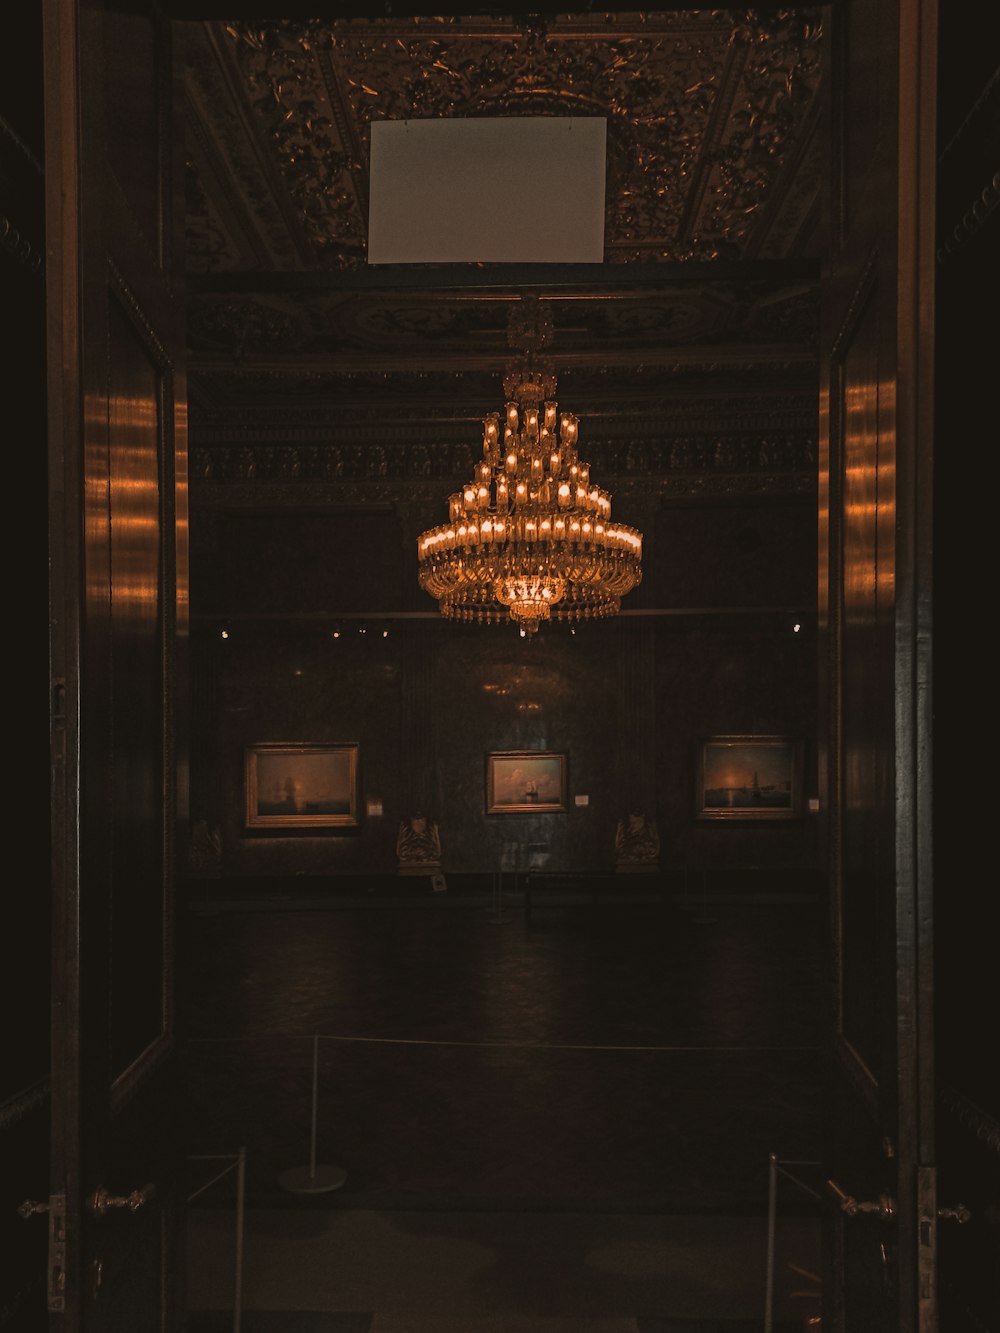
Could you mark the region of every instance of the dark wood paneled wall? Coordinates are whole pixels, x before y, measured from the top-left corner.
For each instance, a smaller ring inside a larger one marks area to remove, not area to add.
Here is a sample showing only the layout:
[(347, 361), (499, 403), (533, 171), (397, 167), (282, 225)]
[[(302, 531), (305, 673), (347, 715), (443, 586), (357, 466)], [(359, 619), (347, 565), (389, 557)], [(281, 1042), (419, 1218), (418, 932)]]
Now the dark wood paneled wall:
[[(714, 734), (755, 733), (796, 736), (805, 742), (805, 797), (815, 794), (816, 667), (814, 629), (815, 515), (811, 499), (690, 504), (662, 509), (654, 516), (655, 557), (646, 568), (647, 609), (576, 629), (553, 625), (524, 640), (513, 626), (459, 626), (442, 620), (426, 598), (423, 616), (396, 611), (414, 603), (405, 582), (402, 526), (393, 513), (334, 513), (198, 509), (196, 487), (192, 523), (192, 588), (195, 601), (192, 820), (220, 830), (222, 875), (239, 877), (393, 875), (398, 821), (421, 811), (439, 820), (445, 872), (486, 875), (499, 865), (503, 843), (546, 844), (557, 867), (613, 869), (616, 820), (637, 807), (657, 818), (666, 870), (812, 869), (818, 862), (812, 817), (772, 825), (698, 823), (694, 818), (694, 776), (698, 742)], [(283, 835), (244, 828), (244, 747), (260, 741), (357, 741), (361, 748), (361, 827), (348, 833)], [(488, 816), (485, 811), (486, 758), (490, 750), (551, 749), (568, 755), (569, 808), (565, 814)], [(365, 815), (368, 800), (381, 804), (382, 815)]]
[(20, 813), (14, 842), (21, 859), (8, 865), (0, 946), (0, 1223), (0, 1328), (21, 1329), (44, 1308), (46, 1229), (44, 1217), (20, 1218), (16, 1210), (26, 1197), (41, 1199), (48, 1194), (49, 1050), (49, 937), (48, 706), (45, 341), (45, 260), (41, 20), (39, 7), (29, 4), (6, 16), (0, 63), (0, 281), (4, 351), (0, 363), (8, 449), (8, 484), (14, 488), (8, 523), (8, 562), (16, 554), (17, 577), (8, 579), (9, 652), (6, 663), (10, 734), (17, 739), (13, 786)]

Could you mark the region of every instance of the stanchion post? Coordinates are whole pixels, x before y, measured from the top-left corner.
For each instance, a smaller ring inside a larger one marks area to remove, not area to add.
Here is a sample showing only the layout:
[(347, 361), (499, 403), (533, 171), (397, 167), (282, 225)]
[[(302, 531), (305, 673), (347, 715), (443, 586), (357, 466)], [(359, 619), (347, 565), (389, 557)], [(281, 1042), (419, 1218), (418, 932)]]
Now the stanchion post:
[(233, 1333), (240, 1333), (242, 1314), (242, 1283), (244, 1248), (245, 1218), (246, 1149), (242, 1146), (236, 1154), (189, 1154), (188, 1161), (209, 1161), (233, 1157), (233, 1161), (188, 1196), (185, 1201), (188, 1205), (235, 1168), (237, 1176), (234, 1249), (235, 1253), (234, 1264)]
[(346, 1180), (346, 1173), (339, 1165), (317, 1165), (316, 1154), (318, 1104), (318, 1062), (319, 1036), (314, 1033), (313, 1042), (310, 1149), (308, 1167), (293, 1167), (279, 1173), (278, 1181), (281, 1186), (293, 1193), (307, 1195), (323, 1193), (339, 1188)]
[(233, 1333), (241, 1333), (244, 1242), (244, 1226), (246, 1171), (246, 1149), (242, 1146), (239, 1150), (237, 1163), (236, 1214)]
[(318, 1060), (319, 1038), (314, 1033), (313, 1044), (312, 1096), (311, 1109), (310, 1162), (310, 1177), (315, 1179), (316, 1171), (317, 1122), (318, 1112)]
[(773, 1314), (775, 1239), (777, 1177), (777, 1155), (772, 1152), (769, 1157), (768, 1211), (767, 1216), (767, 1258), (765, 1296), (764, 1333), (773, 1333)]

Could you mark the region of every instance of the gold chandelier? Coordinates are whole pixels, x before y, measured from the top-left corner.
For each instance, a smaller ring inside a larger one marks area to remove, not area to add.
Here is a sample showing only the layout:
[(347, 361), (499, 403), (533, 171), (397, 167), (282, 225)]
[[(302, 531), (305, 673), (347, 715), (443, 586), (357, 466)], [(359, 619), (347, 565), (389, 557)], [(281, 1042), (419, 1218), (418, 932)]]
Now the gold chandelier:
[(483, 456), (470, 483), (449, 497), (449, 521), (422, 533), (418, 539), (418, 578), (421, 587), (438, 600), (442, 614), (455, 620), (486, 622), (513, 620), (524, 634), (534, 634), (542, 620), (575, 621), (618, 614), (621, 598), (641, 582), (641, 532), (611, 520), (611, 495), (590, 480), (589, 465), (578, 458), (578, 417), (557, 410), (554, 373), (537, 353), (552, 340), (551, 321), (536, 298), (525, 298), (513, 308), (508, 338), (525, 351), (508, 369), (503, 382), (507, 400), (502, 426), (499, 412), (484, 419)]

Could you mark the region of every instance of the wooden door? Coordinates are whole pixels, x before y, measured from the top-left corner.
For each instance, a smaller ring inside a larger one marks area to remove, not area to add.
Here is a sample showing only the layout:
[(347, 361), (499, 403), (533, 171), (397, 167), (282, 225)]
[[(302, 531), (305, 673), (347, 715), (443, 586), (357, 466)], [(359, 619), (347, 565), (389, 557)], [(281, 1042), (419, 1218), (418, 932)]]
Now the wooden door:
[(176, 775), (184, 770), (178, 693), (186, 600), (182, 314), (172, 203), (178, 183), (168, 27), (149, 6), (44, 0), (48, 339), (53, 942), (52, 1095), (48, 1307), (52, 1329), (152, 1331), (167, 1327), (171, 1318), (177, 1146), (171, 1112), (173, 846), (183, 803)]
[(851, 1333), (936, 1330), (936, 1217), (933, 1100), (933, 923), (931, 894), (930, 637), (933, 372), (935, 5), (917, 0), (862, 0), (830, 9), (831, 234), (822, 349), (820, 503), (821, 737), (827, 738), (820, 766), (825, 856), (830, 878), (834, 1050), (828, 1094), (826, 1255), (824, 1328)]
[(989, 867), (996, 860), (994, 822), (977, 814), (994, 783), (992, 746), (981, 742), (991, 734), (996, 674), (995, 655), (980, 650), (973, 628), (982, 623), (982, 572), (990, 567), (995, 547), (995, 502), (991, 487), (983, 485), (981, 442), (996, 438), (996, 374), (1000, 361), (1000, 326), (995, 318), (979, 318), (1000, 290), (1000, 10), (993, 6), (973, 23), (960, 8), (941, 6), (938, 53), (938, 145), (935, 359), (934, 732), (935, 990), (938, 1033), (936, 1123), (939, 1206), (938, 1283), (941, 1328), (947, 1333), (976, 1333), (1000, 1327), (1000, 1063), (993, 1056), (997, 1013), (995, 933), (984, 927), (988, 888), (978, 866)]

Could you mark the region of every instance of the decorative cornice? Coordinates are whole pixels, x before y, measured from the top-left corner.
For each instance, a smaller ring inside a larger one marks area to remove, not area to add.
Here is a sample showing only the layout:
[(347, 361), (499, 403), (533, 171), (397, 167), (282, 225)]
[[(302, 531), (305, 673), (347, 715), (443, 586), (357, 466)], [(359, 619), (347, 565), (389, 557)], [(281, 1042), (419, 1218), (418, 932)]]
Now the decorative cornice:
[[(188, 331), (189, 361), (197, 372), (222, 373), (251, 355), (261, 368), (307, 370), (321, 364), (336, 372), (370, 363), (400, 371), (481, 369), (501, 373), (510, 357), (504, 329), (512, 302), (497, 295), (458, 296), (436, 292), (373, 291), (344, 294), (290, 289), (281, 293), (200, 293), (191, 298)], [(555, 330), (547, 353), (557, 374), (578, 365), (621, 368), (713, 357), (734, 361), (815, 360), (818, 339), (819, 299), (815, 284), (716, 280), (665, 292), (622, 291), (591, 301), (550, 297), (543, 302)], [(211, 220), (205, 211), (201, 241), (221, 251), (221, 240), (210, 241)], [(281, 311), (284, 323), (261, 321), (261, 313)], [(246, 343), (247, 320), (257, 320), (254, 339)]]
[[(390, 450), (382, 446), (274, 444), (246, 443), (241, 446), (191, 446), (189, 474), (192, 504), (197, 505), (213, 488), (290, 486), (297, 495), (320, 488), (325, 498), (346, 492), (380, 502), (409, 494), (426, 482), (429, 490), (439, 495), (441, 478), (466, 475), (475, 463), (475, 452), (469, 444), (408, 445)], [(664, 437), (654, 442), (636, 440), (611, 446), (595, 442), (588, 451), (592, 463), (613, 483), (617, 494), (625, 493), (634, 482), (637, 492), (697, 494), (719, 489), (719, 477), (727, 478), (726, 489), (811, 491), (816, 486), (816, 436), (774, 433), (724, 437)]]
[(5, 117), (0, 116), (0, 133), (16, 150), (22, 161), (26, 163), (32, 172), (40, 181), (44, 179), (44, 169), (42, 163)]
[(50, 1094), (49, 1078), (45, 1077), (10, 1097), (0, 1104), (0, 1130), (5, 1130), (47, 1105)]
[[(276, 381), (267, 395), (259, 385), (256, 402), (235, 391), (237, 386), (193, 380), (190, 385), (191, 439), (198, 444), (257, 442), (402, 445), (411, 441), (431, 445), (439, 441), (476, 441), (481, 435), (483, 418), (500, 401), (491, 378), (468, 388), (447, 388), (396, 377), (341, 382), (339, 394), (320, 384)], [(603, 384), (595, 374), (588, 388), (569, 385), (559, 401), (580, 415), (582, 448), (587, 452), (597, 444), (693, 435), (766, 435), (778, 432), (815, 432), (817, 427), (816, 386), (812, 374), (800, 384), (767, 385), (765, 376), (758, 374), (758, 384), (741, 387), (738, 379), (713, 392), (713, 376), (703, 384), (694, 379), (674, 385), (669, 376), (643, 390), (624, 382)]]
[(106, 260), (109, 285), (116, 295), (121, 306), (145, 341), (148, 349), (154, 355), (163, 371), (168, 375), (172, 375), (174, 368), (173, 362), (148, 316), (142, 303), (111, 256), (108, 255)]
[(1000, 91), (1000, 67), (996, 67), (993, 71), (969, 108), (965, 116), (949, 140), (941, 150), (938, 157), (939, 170), (959, 147), (963, 146), (967, 139), (983, 118), (983, 113), (989, 109), (991, 101), (996, 99)]
[(990, 179), (960, 219), (953, 227), (944, 229), (946, 238), (937, 251), (937, 258), (940, 264), (950, 260), (967, 246), (980, 232), (1000, 204), (1000, 171), (995, 171)]
[[(394, 509), (408, 503), (416, 513), (421, 505), (425, 516), (415, 527), (425, 527), (441, 506), (440, 480), (418, 484), (408, 480), (404, 488), (398, 480), (367, 480), (347, 479), (337, 482), (301, 478), (290, 480), (274, 473), (254, 474), (253, 479), (201, 480), (191, 488), (192, 513), (223, 509), (255, 509), (263, 504), (276, 509), (314, 508), (318, 506), (349, 511)], [(816, 488), (815, 476), (806, 472), (795, 474), (686, 474), (658, 480), (653, 491), (643, 479), (615, 480), (615, 498), (622, 512), (641, 508), (644, 513), (650, 503), (660, 504), (709, 499), (815, 499)]]
[(833, 340), (831, 354), (833, 360), (840, 361), (846, 354), (846, 349), (853, 334), (860, 316), (868, 301), (876, 283), (879, 257), (879, 249), (875, 246), (867, 256), (860, 275), (851, 294), (844, 316)]
[[(210, 448), (227, 445), (370, 447), (374, 445), (396, 449), (411, 445), (430, 449), (443, 444), (469, 446), (481, 431), (482, 418), (476, 414), (456, 416), (399, 413), (393, 422), (376, 409), (352, 412), (347, 420), (337, 420), (325, 410), (289, 409), (282, 420), (271, 414), (237, 413), (199, 416), (191, 425), (190, 437), (194, 445)], [(676, 439), (710, 437), (713, 444), (724, 438), (761, 438), (791, 434), (812, 438), (817, 430), (814, 400), (799, 401), (790, 397), (767, 404), (720, 403), (714, 411), (711, 405), (652, 404), (633, 416), (617, 419), (611, 410), (587, 416), (587, 439), (581, 446), (588, 458), (596, 449), (606, 454), (638, 443), (659, 448)]]

